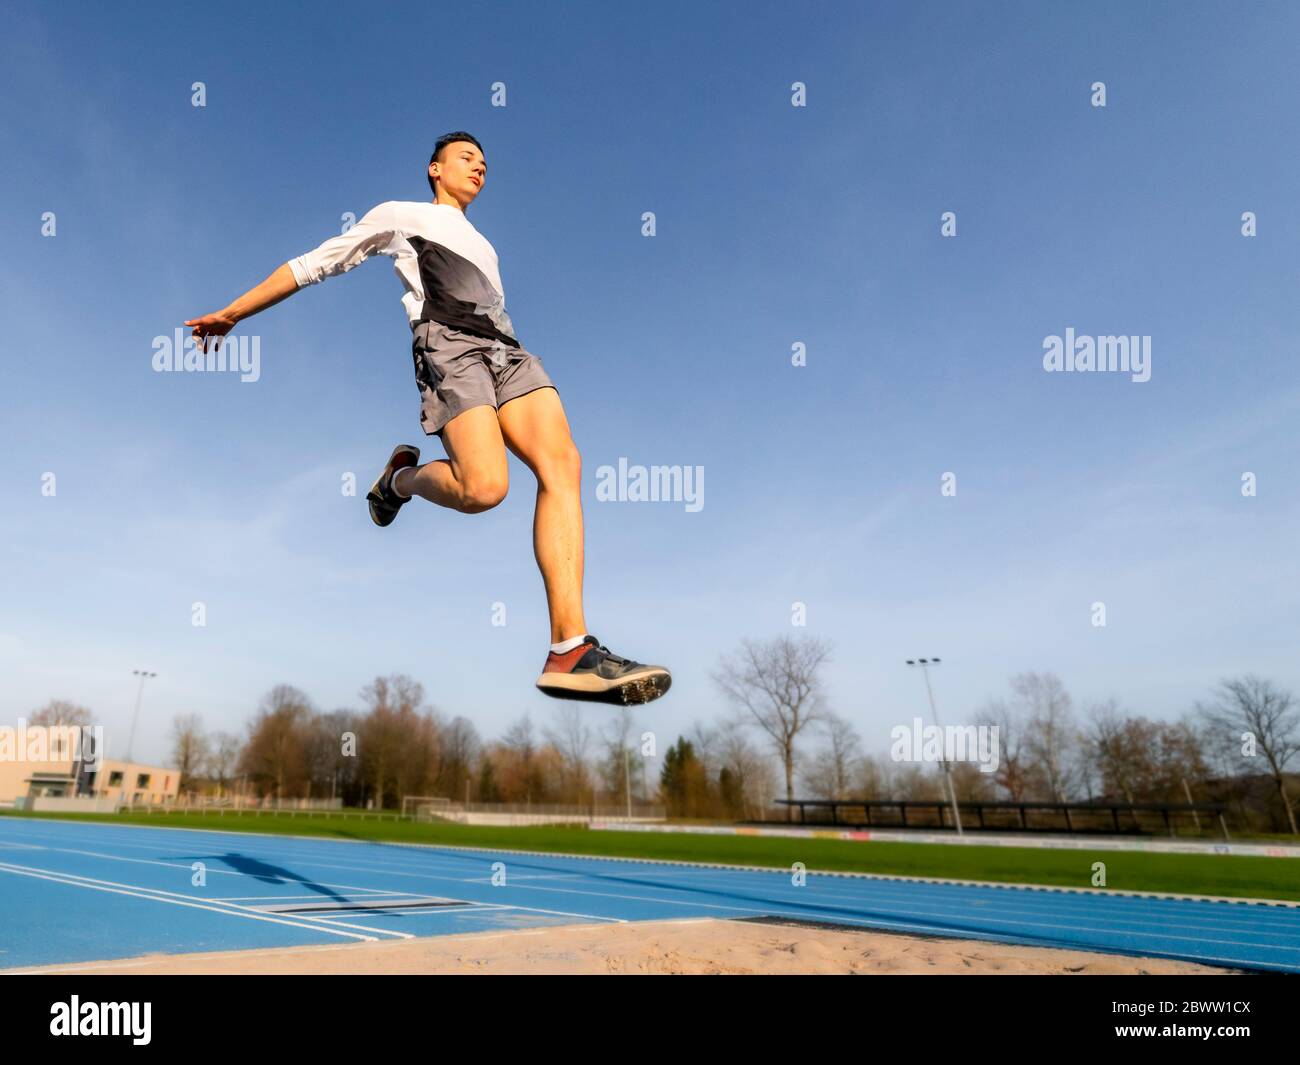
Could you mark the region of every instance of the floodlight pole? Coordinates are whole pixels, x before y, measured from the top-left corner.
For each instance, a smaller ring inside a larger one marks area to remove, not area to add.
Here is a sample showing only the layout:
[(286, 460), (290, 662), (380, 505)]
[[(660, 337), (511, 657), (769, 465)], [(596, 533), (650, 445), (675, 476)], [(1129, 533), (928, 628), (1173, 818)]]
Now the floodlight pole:
[(625, 783), (626, 805), (626, 816), (629, 824), (632, 818), (630, 791), (630, 749), (624, 744), (625, 758)]
[(132, 670), (133, 674), (140, 678), (127, 753), (126, 761), (133, 764), (133, 747), (144, 684), (145, 680), (158, 676), (155, 672), (140, 670)]
[[(963, 828), (950, 767), (946, 757), (946, 745), (941, 743), (941, 762), (953, 812), (956, 830), (959, 836), (964, 835)], [(925, 681), (929, 702), (936, 727), (941, 729), (931, 685), (928, 676), (928, 666), (940, 664), (940, 658), (906, 660), (906, 664), (910, 666), (920, 665)]]

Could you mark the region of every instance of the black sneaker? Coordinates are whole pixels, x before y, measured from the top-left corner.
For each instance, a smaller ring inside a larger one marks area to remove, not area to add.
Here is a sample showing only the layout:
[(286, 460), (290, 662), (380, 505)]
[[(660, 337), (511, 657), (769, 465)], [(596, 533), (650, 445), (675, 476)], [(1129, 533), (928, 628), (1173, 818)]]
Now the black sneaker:
[(625, 705), (646, 703), (664, 694), (671, 686), (671, 675), (665, 667), (640, 664), (612, 653), (593, 636), (587, 635), (583, 643), (563, 654), (549, 653), (543, 671), (535, 686), (551, 697), (604, 702)]
[(409, 501), (409, 497), (402, 497), (393, 492), (391, 484), (393, 475), (398, 469), (414, 466), (418, 463), (420, 452), (418, 448), (405, 444), (396, 446), (387, 464), (367, 494), (371, 518), (377, 526), (385, 527), (392, 523), (402, 505)]

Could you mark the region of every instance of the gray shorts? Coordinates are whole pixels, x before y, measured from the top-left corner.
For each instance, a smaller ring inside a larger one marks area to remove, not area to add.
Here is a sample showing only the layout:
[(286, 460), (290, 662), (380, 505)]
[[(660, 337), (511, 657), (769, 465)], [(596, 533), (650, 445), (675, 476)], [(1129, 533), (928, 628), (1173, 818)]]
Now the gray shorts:
[(426, 435), (438, 435), (449, 421), (470, 408), (486, 404), (498, 408), (507, 402), (540, 388), (555, 386), (543, 368), (541, 358), (527, 351), (430, 321), (418, 324), (413, 331), (413, 356), (416, 378), (421, 397), (421, 423)]

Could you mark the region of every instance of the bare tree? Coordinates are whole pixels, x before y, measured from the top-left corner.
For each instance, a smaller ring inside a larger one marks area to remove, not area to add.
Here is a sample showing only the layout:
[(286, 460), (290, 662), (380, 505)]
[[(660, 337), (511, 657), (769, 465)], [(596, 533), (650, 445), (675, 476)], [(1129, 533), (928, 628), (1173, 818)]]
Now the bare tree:
[(608, 719), (602, 736), (603, 752), (599, 768), (601, 782), (608, 793), (618, 795), (626, 807), (635, 796), (639, 802), (644, 800), (641, 787), (642, 777), (639, 770), (642, 762), (642, 757), (635, 743), (636, 726), (631, 707), (622, 707), (616, 714)]
[(237, 736), (223, 731), (218, 731), (211, 736), (208, 754), (208, 759), (205, 771), (209, 778), (217, 783), (219, 797), (226, 791), (238, 765), (240, 753), (240, 742)]
[(1251, 675), (1222, 681), (1214, 693), (1214, 702), (1204, 705), (1198, 704), (1199, 711), (1211, 729), (1246, 744), (1253, 743), (1255, 750), (1263, 754), (1293, 835), (1297, 834), (1295, 804), (1288, 794), (1285, 776), (1288, 764), (1300, 749), (1300, 709), (1291, 693), (1277, 688), (1270, 681)]
[(1011, 801), (1016, 802), (1026, 798), (1030, 783), (1030, 772), (1025, 741), (1027, 728), (1021, 716), (1003, 700), (994, 700), (989, 702), (977, 717), (977, 724), (998, 728), (999, 750), (999, 765), (993, 776), (995, 782), (1006, 794)]
[(387, 677), (378, 677), (362, 690), (362, 698), (370, 710), (361, 724), (358, 739), (362, 778), (374, 797), (376, 805), (382, 808), (391, 800), (396, 804), (404, 794), (424, 793), (430, 774), (431, 763), (436, 754), (436, 723), (424, 703), (424, 688), (407, 675), (398, 674)]
[(1192, 720), (1185, 716), (1180, 722), (1159, 722), (1157, 735), (1156, 776), (1152, 781), (1153, 797), (1180, 801), (1186, 798), (1192, 782), (1205, 780), (1209, 775), (1202, 735)]
[(946, 804), (949, 800), (944, 783), (944, 775), (925, 771), (924, 763), (910, 762), (896, 764), (892, 781), (893, 797), (907, 801), (941, 802)]
[(79, 757), (88, 757), (87, 752), (81, 748), (82, 729), (90, 726), (91, 714), (87, 709), (65, 700), (54, 699), (49, 701), (45, 706), (33, 712), (28, 722), (28, 727), (37, 730), (45, 729), (44, 738), (48, 759), (55, 761), (64, 761)]
[(538, 743), (530, 716), (526, 714), (510, 727), (503, 738), (502, 745), (513, 757), (519, 765), (526, 802), (531, 802), (534, 794), (538, 790), (537, 769)]
[(729, 816), (750, 820), (768, 808), (776, 784), (771, 758), (756, 750), (745, 733), (747, 725), (745, 719), (732, 717), (722, 722), (717, 731), (717, 752), (721, 773), (727, 773), (727, 785), (720, 788), (723, 802)]
[(28, 722), (31, 727), (56, 727), (81, 728), (90, 726), (92, 721), (91, 712), (86, 708), (65, 700), (52, 699), (43, 707), (33, 712)]
[[(753, 722), (769, 738), (784, 767), (787, 801), (794, 798), (795, 746), (799, 733), (819, 719), (824, 700), (817, 671), (829, 659), (830, 645), (818, 639), (795, 640), (789, 636), (765, 642), (742, 640), (742, 649), (733, 660), (725, 660), (712, 678), (731, 701), (748, 712)], [(793, 805), (787, 805), (787, 820), (793, 820)]]
[(893, 798), (896, 790), (895, 781), (898, 765), (885, 756), (867, 756), (858, 760), (854, 768), (853, 789), (860, 798), (867, 800), (884, 800)]
[(806, 776), (811, 792), (815, 797), (833, 800), (848, 798), (852, 787), (857, 762), (861, 756), (861, 740), (852, 724), (845, 717), (826, 711), (821, 720), (826, 736), (826, 744), (810, 759)]
[(952, 786), (960, 803), (990, 802), (996, 799), (996, 782), (993, 774), (984, 772), (979, 764), (971, 761), (955, 761), (950, 763)]
[(340, 709), (329, 712), (316, 714), (305, 731), (305, 757), (310, 782), (309, 789), (311, 794), (334, 799), (345, 793), (356, 798), (358, 791), (358, 758), (354, 743), (349, 743), (345, 752), (345, 736), (350, 733), (354, 739), (362, 728), (359, 716), (354, 710)]
[(179, 773), (178, 789), (183, 790), (193, 790), (194, 778), (201, 773), (208, 760), (210, 752), (210, 743), (204, 731), (201, 716), (196, 713), (176, 715), (172, 727), (172, 760)]
[(1126, 720), (1120, 715), (1116, 701), (1112, 698), (1091, 708), (1088, 714), (1087, 738), (1091, 755), (1099, 774), (1103, 792), (1118, 790), (1129, 804), (1137, 801), (1135, 795), (1141, 780), (1147, 773), (1147, 766), (1143, 763), (1150, 760), (1151, 744), (1144, 745)]
[(561, 791), (570, 802), (581, 803), (585, 794), (590, 790), (588, 760), (592, 739), (591, 728), (585, 723), (580, 705), (566, 701), (557, 708), (553, 724), (545, 729), (545, 737), (562, 755), (562, 770)]
[(247, 775), (258, 783), (261, 794), (271, 792), (278, 798), (285, 797), (287, 792), (298, 790), (305, 779), (304, 728), (312, 714), (311, 702), (304, 693), (289, 685), (277, 685), (264, 699), (257, 716), (250, 726), (249, 739), (241, 754), (241, 767)]
[(1026, 750), (1032, 767), (1041, 779), (1043, 787), (1052, 802), (1063, 802), (1069, 798), (1073, 776), (1070, 757), (1077, 744), (1077, 733), (1072, 722), (1072, 700), (1055, 674), (1027, 672), (1012, 679), (1011, 686), (1027, 710)]
[(481, 747), (481, 741), (476, 728), (470, 720), (462, 716), (457, 716), (441, 731), (440, 738), (441, 759), (439, 769), (440, 786), (452, 799), (458, 799), (466, 794), (474, 763)]

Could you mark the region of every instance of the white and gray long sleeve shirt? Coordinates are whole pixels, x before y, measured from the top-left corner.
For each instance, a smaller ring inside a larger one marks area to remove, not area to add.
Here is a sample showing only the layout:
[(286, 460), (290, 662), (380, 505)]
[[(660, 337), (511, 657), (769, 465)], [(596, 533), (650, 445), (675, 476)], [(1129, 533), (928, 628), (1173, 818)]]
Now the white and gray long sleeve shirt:
[(422, 321), (435, 321), (452, 328), (500, 341), (513, 347), (520, 347), (505, 307), (497, 255), (491, 244), (472, 225), (461, 210), (451, 205), (423, 202), (389, 201), (376, 206), (348, 229), (288, 263), (299, 286), (306, 286), (348, 271), (375, 254), (390, 256), (405, 290), (402, 300), (412, 328)]

